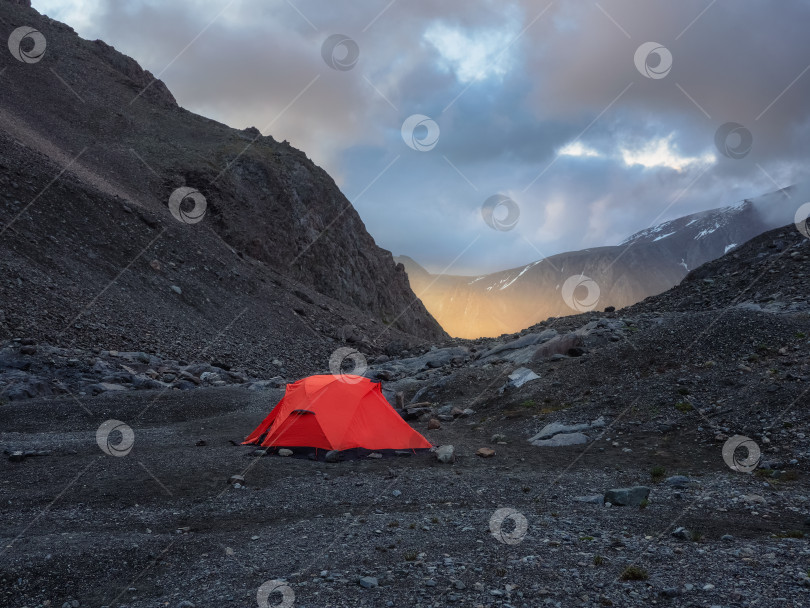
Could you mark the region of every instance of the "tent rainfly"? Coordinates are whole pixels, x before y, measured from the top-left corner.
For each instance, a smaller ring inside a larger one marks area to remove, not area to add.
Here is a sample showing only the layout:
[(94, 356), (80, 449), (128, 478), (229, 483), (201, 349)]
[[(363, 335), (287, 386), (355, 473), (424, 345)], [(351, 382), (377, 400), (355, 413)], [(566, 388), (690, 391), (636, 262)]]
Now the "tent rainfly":
[(431, 444), (420, 434), (407, 424), (383, 396), (380, 385), (364, 377), (348, 375), (314, 375), (287, 385), (284, 397), (243, 443), (267, 447), (307, 447), (338, 451), (359, 448), (371, 450), (400, 450), (430, 448)]

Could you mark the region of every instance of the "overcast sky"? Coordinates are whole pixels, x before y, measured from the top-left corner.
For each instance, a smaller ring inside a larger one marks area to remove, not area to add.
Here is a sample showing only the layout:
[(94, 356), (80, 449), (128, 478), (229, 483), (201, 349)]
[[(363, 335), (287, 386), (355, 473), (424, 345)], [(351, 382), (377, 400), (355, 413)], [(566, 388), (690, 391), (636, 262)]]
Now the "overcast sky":
[[(473, 274), (518, 266), (558, 252), (617, 243), (630, 234), (660, 221), (731, 203), (808, 178), (810, 150), (810, 2), (739, 0), (622, 1), (384, 0), (33, 0), (34, 8), (74, 27), (83, 38), (103, 39), (163, 79), (183, 107), (238, 128), (251, 126), (301, 149), (333, 176), (381, 247), (410, 256), (434, 272)], [(494, 205), (494, 219), (486, 221), (481, 206), (496, 193), (513, 200)]]

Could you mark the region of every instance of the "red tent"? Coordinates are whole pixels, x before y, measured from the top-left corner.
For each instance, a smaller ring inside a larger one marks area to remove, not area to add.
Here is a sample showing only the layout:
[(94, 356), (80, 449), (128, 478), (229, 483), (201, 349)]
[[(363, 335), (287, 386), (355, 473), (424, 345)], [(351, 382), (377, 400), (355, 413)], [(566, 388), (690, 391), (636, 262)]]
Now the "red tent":
[(348, 375), (315, 375), (287, 385), (285, 395), (267, 417), (247, 438), (243, 444), (253, 444), (265, 447), (310, 447), (328, 450), (344, 450), (359, 448), (373, 450), (430, 448), (431, 444), (420, 434), (409, 426), (386, 400), (381, 391), (380, 385), (360, 376)]

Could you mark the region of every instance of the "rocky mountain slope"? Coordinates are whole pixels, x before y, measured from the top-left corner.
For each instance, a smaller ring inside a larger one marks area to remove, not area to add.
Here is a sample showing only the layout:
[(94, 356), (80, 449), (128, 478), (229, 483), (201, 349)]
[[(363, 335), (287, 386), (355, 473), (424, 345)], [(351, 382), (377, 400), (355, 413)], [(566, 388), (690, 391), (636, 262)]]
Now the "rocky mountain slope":
[(796, 208), (787, 201), (795, 187), (725, 207), (694, 214), (660, 224), (635, 234), (618, 245), (557, 254), (522, 267), (476, 277), (432, 275), (407, 256), (397, 258), (405, 267), (414, 290), (434, 316), (452, 336), (470, 338), (514, 332), (550, 317), (574, 314), (596, 308), (627, 306), (676, 285), (691, 270), (730, 251), (758, 234), (787, 222)]
[[(410, 290), (404, 270), (395, 264), (390, 253), (377, 247), (353, 208), (328, 175), (297, 150), (253, 129), (238, 131), (182, 109), (163, 83), (103, 42), (81, 40), (70, 27), (38, 14), (31, 7), (0, 0), (0, 28), (5, 38), (24, 25), (40, 32), (48, 46), (38, 60), (19, 60), (4, 48), (0, 56), (0, 228), (2, 243), (0, 250), (0, 339), (18, 337), (126, 351), (147, 350), (180, 359), (215, 358), (263, 369), (281, 353), (299, 362), (299, 371), (316, 367), (348, 337), (380, 351), (388, 342), (439, 339), (445, 334)], [(170, 200), (181, 186), (198, 191), (171, 209)], [(205, 197), (204, 212), (195, 217), (195, 195)], [(32, 51), (33, 38), (21, 40), (22, 51)]]

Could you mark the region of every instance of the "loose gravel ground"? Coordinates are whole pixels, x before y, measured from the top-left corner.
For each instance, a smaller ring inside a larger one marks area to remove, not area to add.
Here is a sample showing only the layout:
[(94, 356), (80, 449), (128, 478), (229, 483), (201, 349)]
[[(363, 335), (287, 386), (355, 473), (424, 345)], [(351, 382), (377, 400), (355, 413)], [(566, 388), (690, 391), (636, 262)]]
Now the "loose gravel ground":
[[(329, 463), (274, 456), (253, 459), (252, 448), (230, 445), (253, 427), (281, 394), (279, 390), (256, 394), (242, 388), (224, 387), (165, 393), (143, 416), (143, 394), (102, 395), (92, 400), (93, 419), (69, 399), (20, 402), (2, 412), (3, 446), (50, 451), (49, 455), (0, 464), (3, 556), (0, 565), (0, 604), (11, 606), (131, 606), (257, 606), (257, 592), (267, 581), (284, 581), (300, 607), (353, 606), (645, 606), (655, 603), (690, 606), (800, 606), (810, 603), (807, 569), (810, 549), (802, 536), (809, 508), (806, 479), (779, 480), (735, 472), (724, 465), (717, 445), (704, 446), (691, 436), (675, 437), (653, 433), (628, 434), (630, 427), (615, 427), (583, 453), (582, 446), (542, 450), (517, 439), (498, 446), (495, 458), (475, 458), (475, 449), (490, 442), (462, 418), (427, 436), (434, 442), (454, 443), (458, 457), (453, 465), (441, 465), (429, 454)], [(95, 442), (98, 423), (111, 417), (134, 421), (135, 443), (127, 457), (106, 456)], [(576, 499), (639, 483), (653, 488), (646, 508), (605, 506)], [(662, 454), (673, 465), (665, 475), (685, 474), (693, 481), (678, 489), (649, 473)], [(497, 538), (489, 528), (497, 509), (512, 508), (526, 521), (525, 534), (508, 518)], [(243, 474), (247, 483), (239, 490), (225, 482), (233, 474)], [(622, 580), (622, 573), (635, 565), (640, 580)], [(285, 605), (277, 590), (263, 606)], [(678, 525), (690, 531), (686, 540), (671, 536)]]

